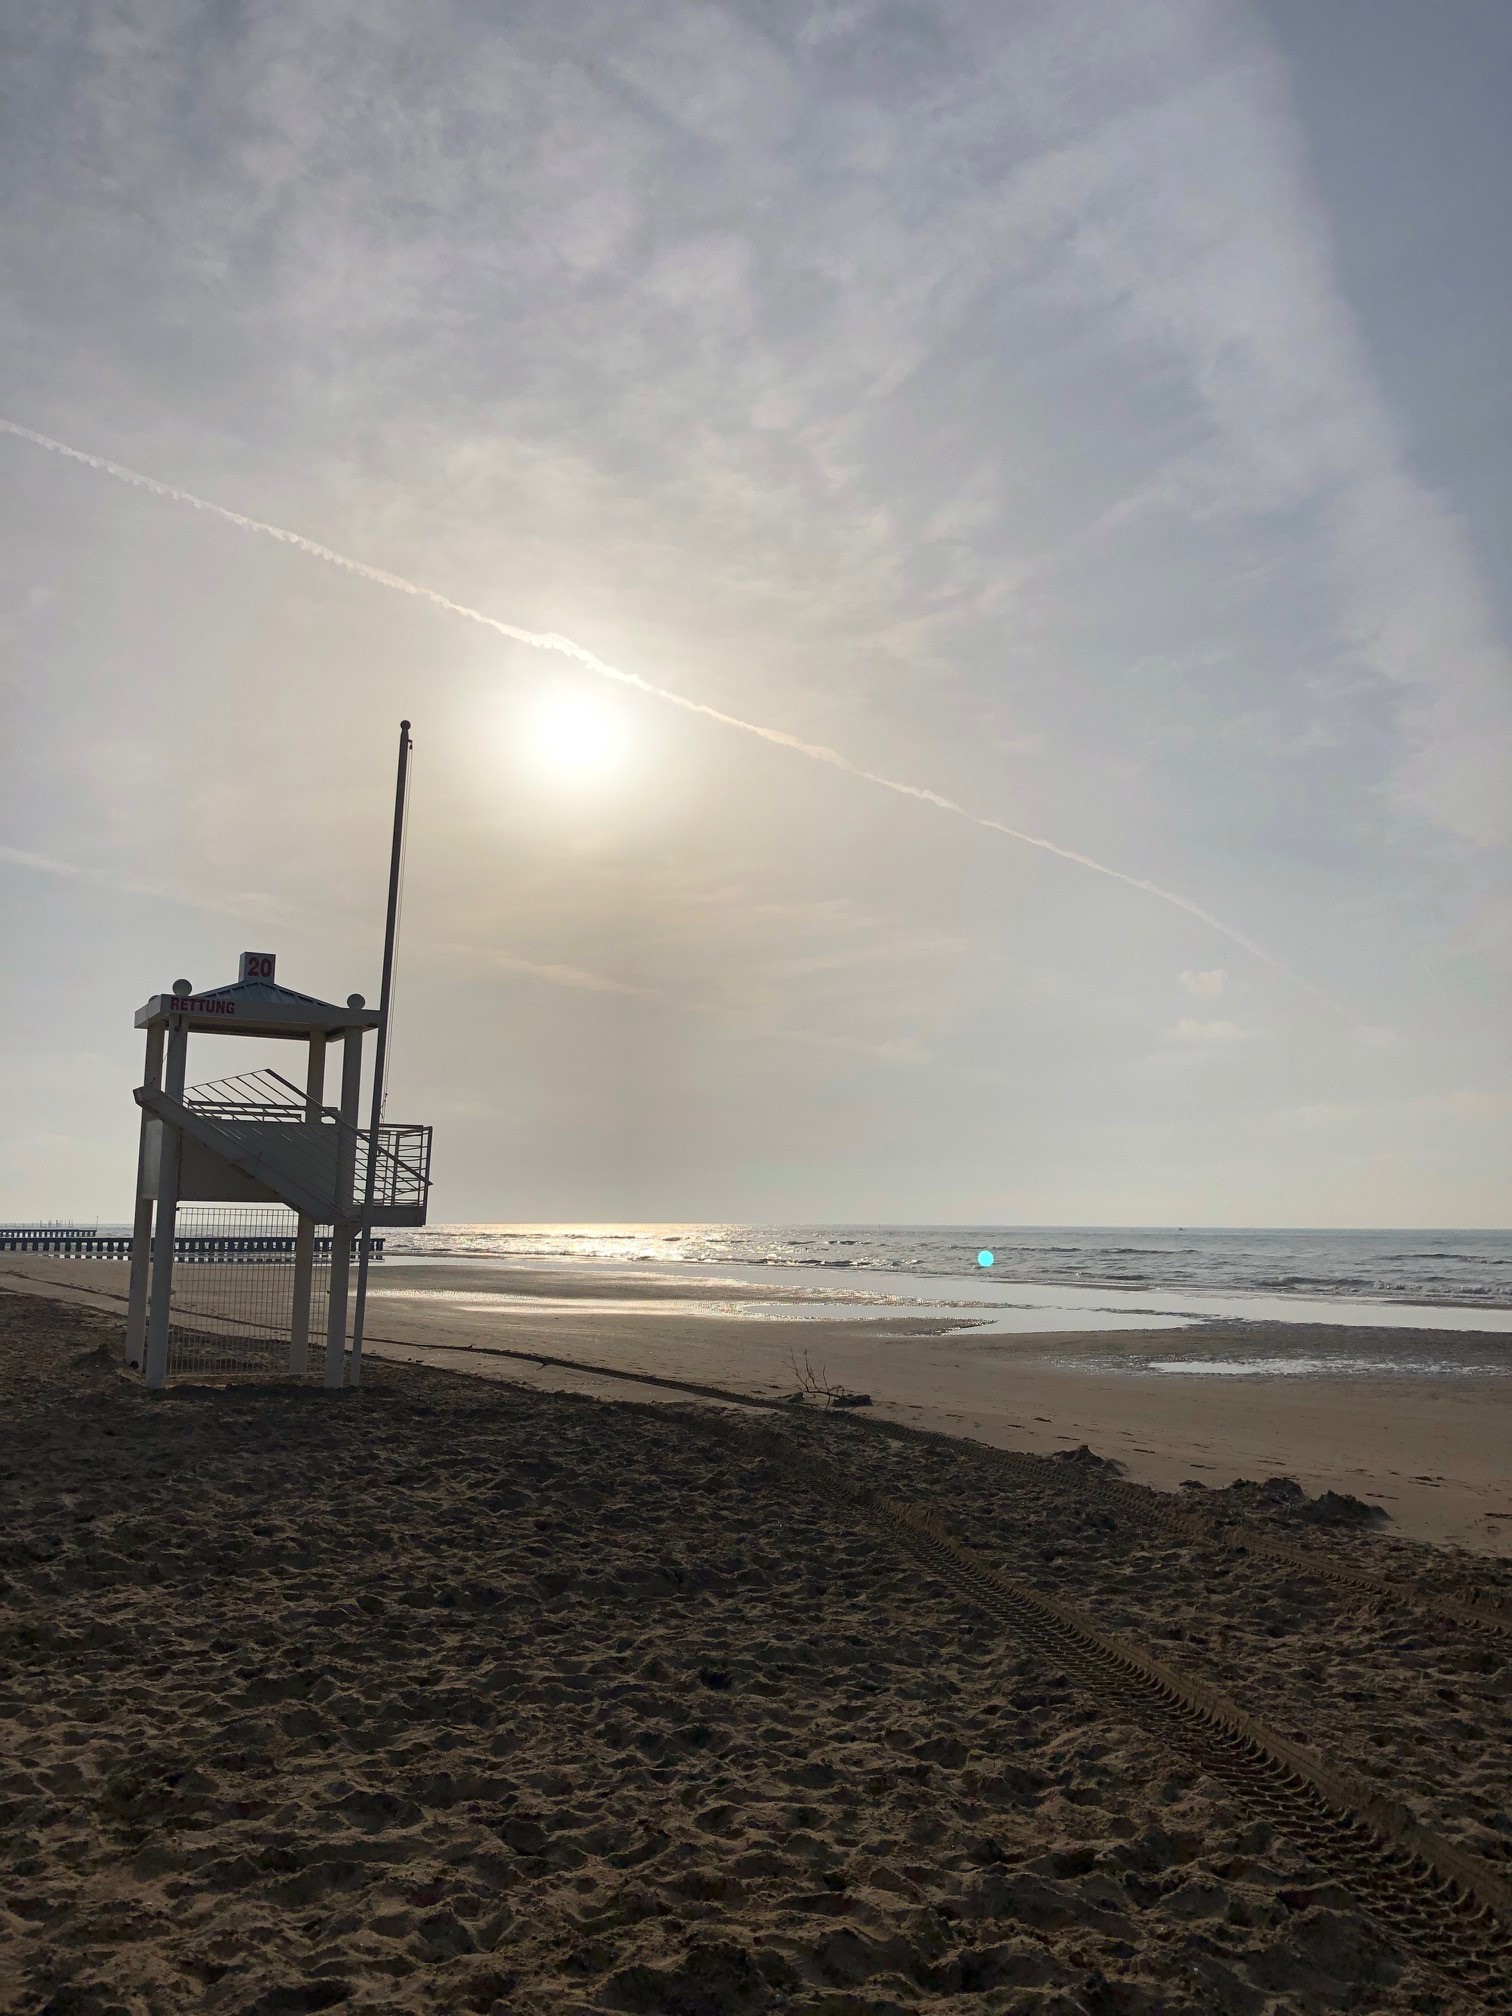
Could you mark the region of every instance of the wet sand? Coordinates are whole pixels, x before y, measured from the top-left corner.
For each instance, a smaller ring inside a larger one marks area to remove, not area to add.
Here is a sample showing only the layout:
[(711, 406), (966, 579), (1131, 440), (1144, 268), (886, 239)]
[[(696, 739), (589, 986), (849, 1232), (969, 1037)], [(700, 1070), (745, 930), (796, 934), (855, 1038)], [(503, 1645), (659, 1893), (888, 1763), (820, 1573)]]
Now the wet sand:
[[(0, 1296), (0, 1671), (0, 2005), (24, 2016), (474, 2010), (504, 2016), (621, 2011), (687, 2016), (870, 2016), (964, 2008), (1097, 2016), (1441, 2011), (1477, 2006), (1231, 1794), (1064, 1678), (764, 1455), (743, 1411), (636, 1405), (378, 1361), (360, 1393), (276, 1385), (147, 1393), (117, 1367), (118, 1315), (17, 1294)], [(1048, 1460), (1026, 1483), (973, 1444), (900, 1440), (854, 1418), (794, 1413), (783, 1430), (890, 1498), (927, 1506), (1003, 1568), (1084, 1607), (1391, 1792), (1432, 1828), (1512, 1869), (1505, 1761), (1512, 1740), (1506, 1660), (1426, 1614), (1376, 1614), (1298, 1570), (1079, 1507), (1072, 1470)], [(1430, 1584), (1446, 1557), (1396, 1541)], [(1318, 1531), (1318, 1558), (1371, 1544)], [(1476, 1571), (1508, 1595), (1512, 1575), (1486, 1561)]]
[[(624, 1396), (620, 1383), (486, 1356), (489, 1344), (772, 1397), (794, 1387), (790, 1358), (804, 1353), (836, 1383), (870, 1394), (880, 1416), (1010, 1448), (1047, 1452), (1087, 1443), (1118, 1458), (1132, 1478), (1172, 1491), (1188, 1480), (1212, 1486), (1278, 1474), (1293, 1476), (1313, 1495), (1332, 1488), (1380, 1506), (1401, 1536), (1512, 1559), (1512, 1378), (1490, 1368), (1512, 1362), (1505, 1339), (1456, 1337), (1466, 1362), (1486, 1365), (1485, 1375), (1227, 1378), (1147, 1373), (1134, 1368), (1146, 1359), (1337, 1351), (1340, 1334), (1293, 1325), (1209, 1325), (1173, 1331), (988, 1336), (891, 1311), (871, 1320), (781, 1322), (605, 1307), (603, 1301), (706, 1301), (709, 1287), (561, 1270), (395, 1263), (373, 1270), (369, 1349), (602, 1397)], [(120, 1308), (127, 1273), (123, 1264), (0, 1257), (0, 1282)], [(1346, 1339), (1351, 1355), (1443, 1354), (1446, 1333), (1354, 1328)], [(780, 1299), (766, 1286), (719, 1292), (733, 1304)], [(814, 1304), (794, 1297), (794, 1318)]]

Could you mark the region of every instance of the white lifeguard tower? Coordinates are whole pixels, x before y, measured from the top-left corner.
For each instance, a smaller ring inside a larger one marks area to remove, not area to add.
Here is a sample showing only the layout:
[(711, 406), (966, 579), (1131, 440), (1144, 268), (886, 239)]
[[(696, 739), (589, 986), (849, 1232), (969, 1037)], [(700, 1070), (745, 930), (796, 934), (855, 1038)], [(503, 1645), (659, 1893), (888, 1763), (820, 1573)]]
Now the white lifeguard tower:
[[(357, 993), (341, 1007), (276, 984), (273, 954), (243, 953), (237, 983), (198, 993), (183, 979), (139, 1008), (134, 1026), (147, 1032), (143, 1083), (135, 1092), (141, 1127), (126, 1341), (126, 1363), (143, 1371), (148, 1387), (165, 1385), (169, 1369), (178, 1207), (189, 1200), (281, 1206), (294, 1213), (292, 1291), (287, 1308), (287, 1372), (308, 1373), (312, 1296), (319, 1227), (330, 1227), (330, 1270), (325, 1331), (325, 1385), (344, 1384), (350, 1267), (360, 1227), (424, 1225), (429, 1191), (432, 1129), (421, 1125), (358, 1125), (363, 1037), (383, 1020)], [(187, 1044), (194, 1033), (292, 1041), (307, 1046), (303, 1088), (269, 1069), (186, 1087)], [(339, 1104), (325, 1104), (327, 1047), (339, 1040), (342, 1054)], [(360, 1319), (352, 1338), (355, 1365), (361, 1346)]]

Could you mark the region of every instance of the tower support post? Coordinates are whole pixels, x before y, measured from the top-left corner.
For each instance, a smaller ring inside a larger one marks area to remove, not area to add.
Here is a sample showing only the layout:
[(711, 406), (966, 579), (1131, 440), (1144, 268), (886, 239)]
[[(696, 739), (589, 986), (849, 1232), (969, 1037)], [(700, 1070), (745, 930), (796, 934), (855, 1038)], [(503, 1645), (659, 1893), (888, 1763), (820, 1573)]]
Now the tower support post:
[[(146, 1384), (151, 1388), (162, 1388), (166, 1382), (168, 1347), (182, 1135), (180, 1129), (162, 1124), (156, 1220), (145, 1360)], [(167, 1040), (163, 1091), (172, 1099), (181, 1100), (185, 1085), (188, 1031), (183, 1015), (171, 1016)]]
[(360, 1106), (362, 1031), (360, 1027), (344, 1031), (340, 1110), (341, 1122), (335, 1190), (337, 1218), (332, 1229), (325, 1386), (338, 1389), (344, 1383), (348, 1296), (352, 1239), (355, 1228), (354, 1197), (356, 1134)]
[[(140, 1116), (139, 1143), (124, 1358), (131, 1369), (140, 1369), (144, 1362), (154, 1205), (147, 1191), (147, 1152), (152, 1118), (144, 1108)], [(164, 1037), (162, 1025), (153, 1025), (147, 1030), (143, 1082), (144, 1090), (158, 1090), (162, 1081)]]
[[(288, 1369), (293, 1376), (307, 1373), (314, 1255), (315, 1220), (301, 1213), (297, 1216)], [(312, 1124), (317, 1118), (324, 1096), (326, 1035), (318, 1031), (309, 1038), (306, 1080), (306, 1115)]]

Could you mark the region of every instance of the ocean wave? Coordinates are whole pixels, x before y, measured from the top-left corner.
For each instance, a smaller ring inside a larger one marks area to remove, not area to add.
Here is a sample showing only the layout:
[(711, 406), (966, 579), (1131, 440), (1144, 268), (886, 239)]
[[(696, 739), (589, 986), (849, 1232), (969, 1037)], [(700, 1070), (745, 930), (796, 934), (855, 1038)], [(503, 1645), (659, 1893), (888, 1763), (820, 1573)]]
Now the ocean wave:
[(1167, 1292), (1238, 1293), (1286, 1298), (1370, 1300), (1498, 1309), (1512, 1307), (1512, 1233), (1251, 1232), (1113, 1228), (666, 1225), (633, 1226), (435, 1226), (410, 1234), (390, 1234), (389, 1252), (570, 1264), (716, 1266), (785, 1271), (809, 1268), (931, 1279), (981, 1278), (975, 1255), (985, 1246), (995, 1252), (994, 1283)]

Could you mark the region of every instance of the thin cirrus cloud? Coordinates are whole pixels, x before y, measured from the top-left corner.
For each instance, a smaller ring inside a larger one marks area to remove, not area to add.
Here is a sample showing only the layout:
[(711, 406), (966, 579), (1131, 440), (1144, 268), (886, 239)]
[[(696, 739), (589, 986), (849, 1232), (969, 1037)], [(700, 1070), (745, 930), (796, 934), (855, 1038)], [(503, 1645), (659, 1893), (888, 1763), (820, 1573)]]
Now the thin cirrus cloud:
[(260, 520), (2, 417), (0, 431), (140, 490), (210, 515), (239, 530), (266, 537), (384, 589), (397, 591), (534, 649), (561, 654), (600, 677), (629, 686), (661, 702), (770, 743), (896, 795), (910, 798), (1125, 886), (1191, 916), (1344, 1015), (1328, 995), (1251, 938), (1187, 897), (1150, 880), (1110, 866), (1082, 852), (973, 811), (938, 791), (870, 770), (831, 748), (808, 741), (788, 731), (753, 722), (674, 691), (607, 662), (574, 639), (555, 632), (535, 632), (490, 615), (421, 584), (346, 556), (297, 532)]
[(1183, 1016), (1174, 1027), (1173, 1033), (1179, 1042), (1203, 1045), (1226, 1045), (1246, 1040), (1252, 1032), (1227, 1019), (1203, 1020)]
[[(1109, 521), (1124, 525), (1139, 514), (1265, 522), (1297, 513), (1311, 553), (1321, 559), (1332, 597), (1331, 619), (1318, 640), (1323, 664), (1352, 661), (1397, 699), (1400, 743), (1393, 779), (1401, 806), (1475, 846), (1512, 838), (1512, 796), (1497, 779), (1512, 770), (1512, 658), (1499, 640), (1462, 531), (1445, 502), (1413, 479), (1333, 267), (1327, 224), (1309, 187), (1282, 65), (1257, 37), (1249, 39), (1229, 62), (1105, 125), (1054, 164), (1074, 253), (1066, 283), (1133, 340), (1155, 346), (1178, 363), (1209, 424), (1208, 439), (1120, 502)], [(1197, 25), (1218, 9), (1176, 9)]]
[(469, 965), (483, 965), (497, 971), (517, 974), (565, 988), (609, 995), (652, 997), (657, 990), (586, 968), (559, 961), (536, 961), (497, 949), (459, 942), (434, 943), (420, 938), (413, 949), (420, 958), (441, 957)]
[(1188, 969), (1180, 972), (1180, 983), (1189, 993), (1200, 998), (1209, 999), (1216, 998), (1223, 992), (1227, 978), (1226, 968), (1211, 969)]

